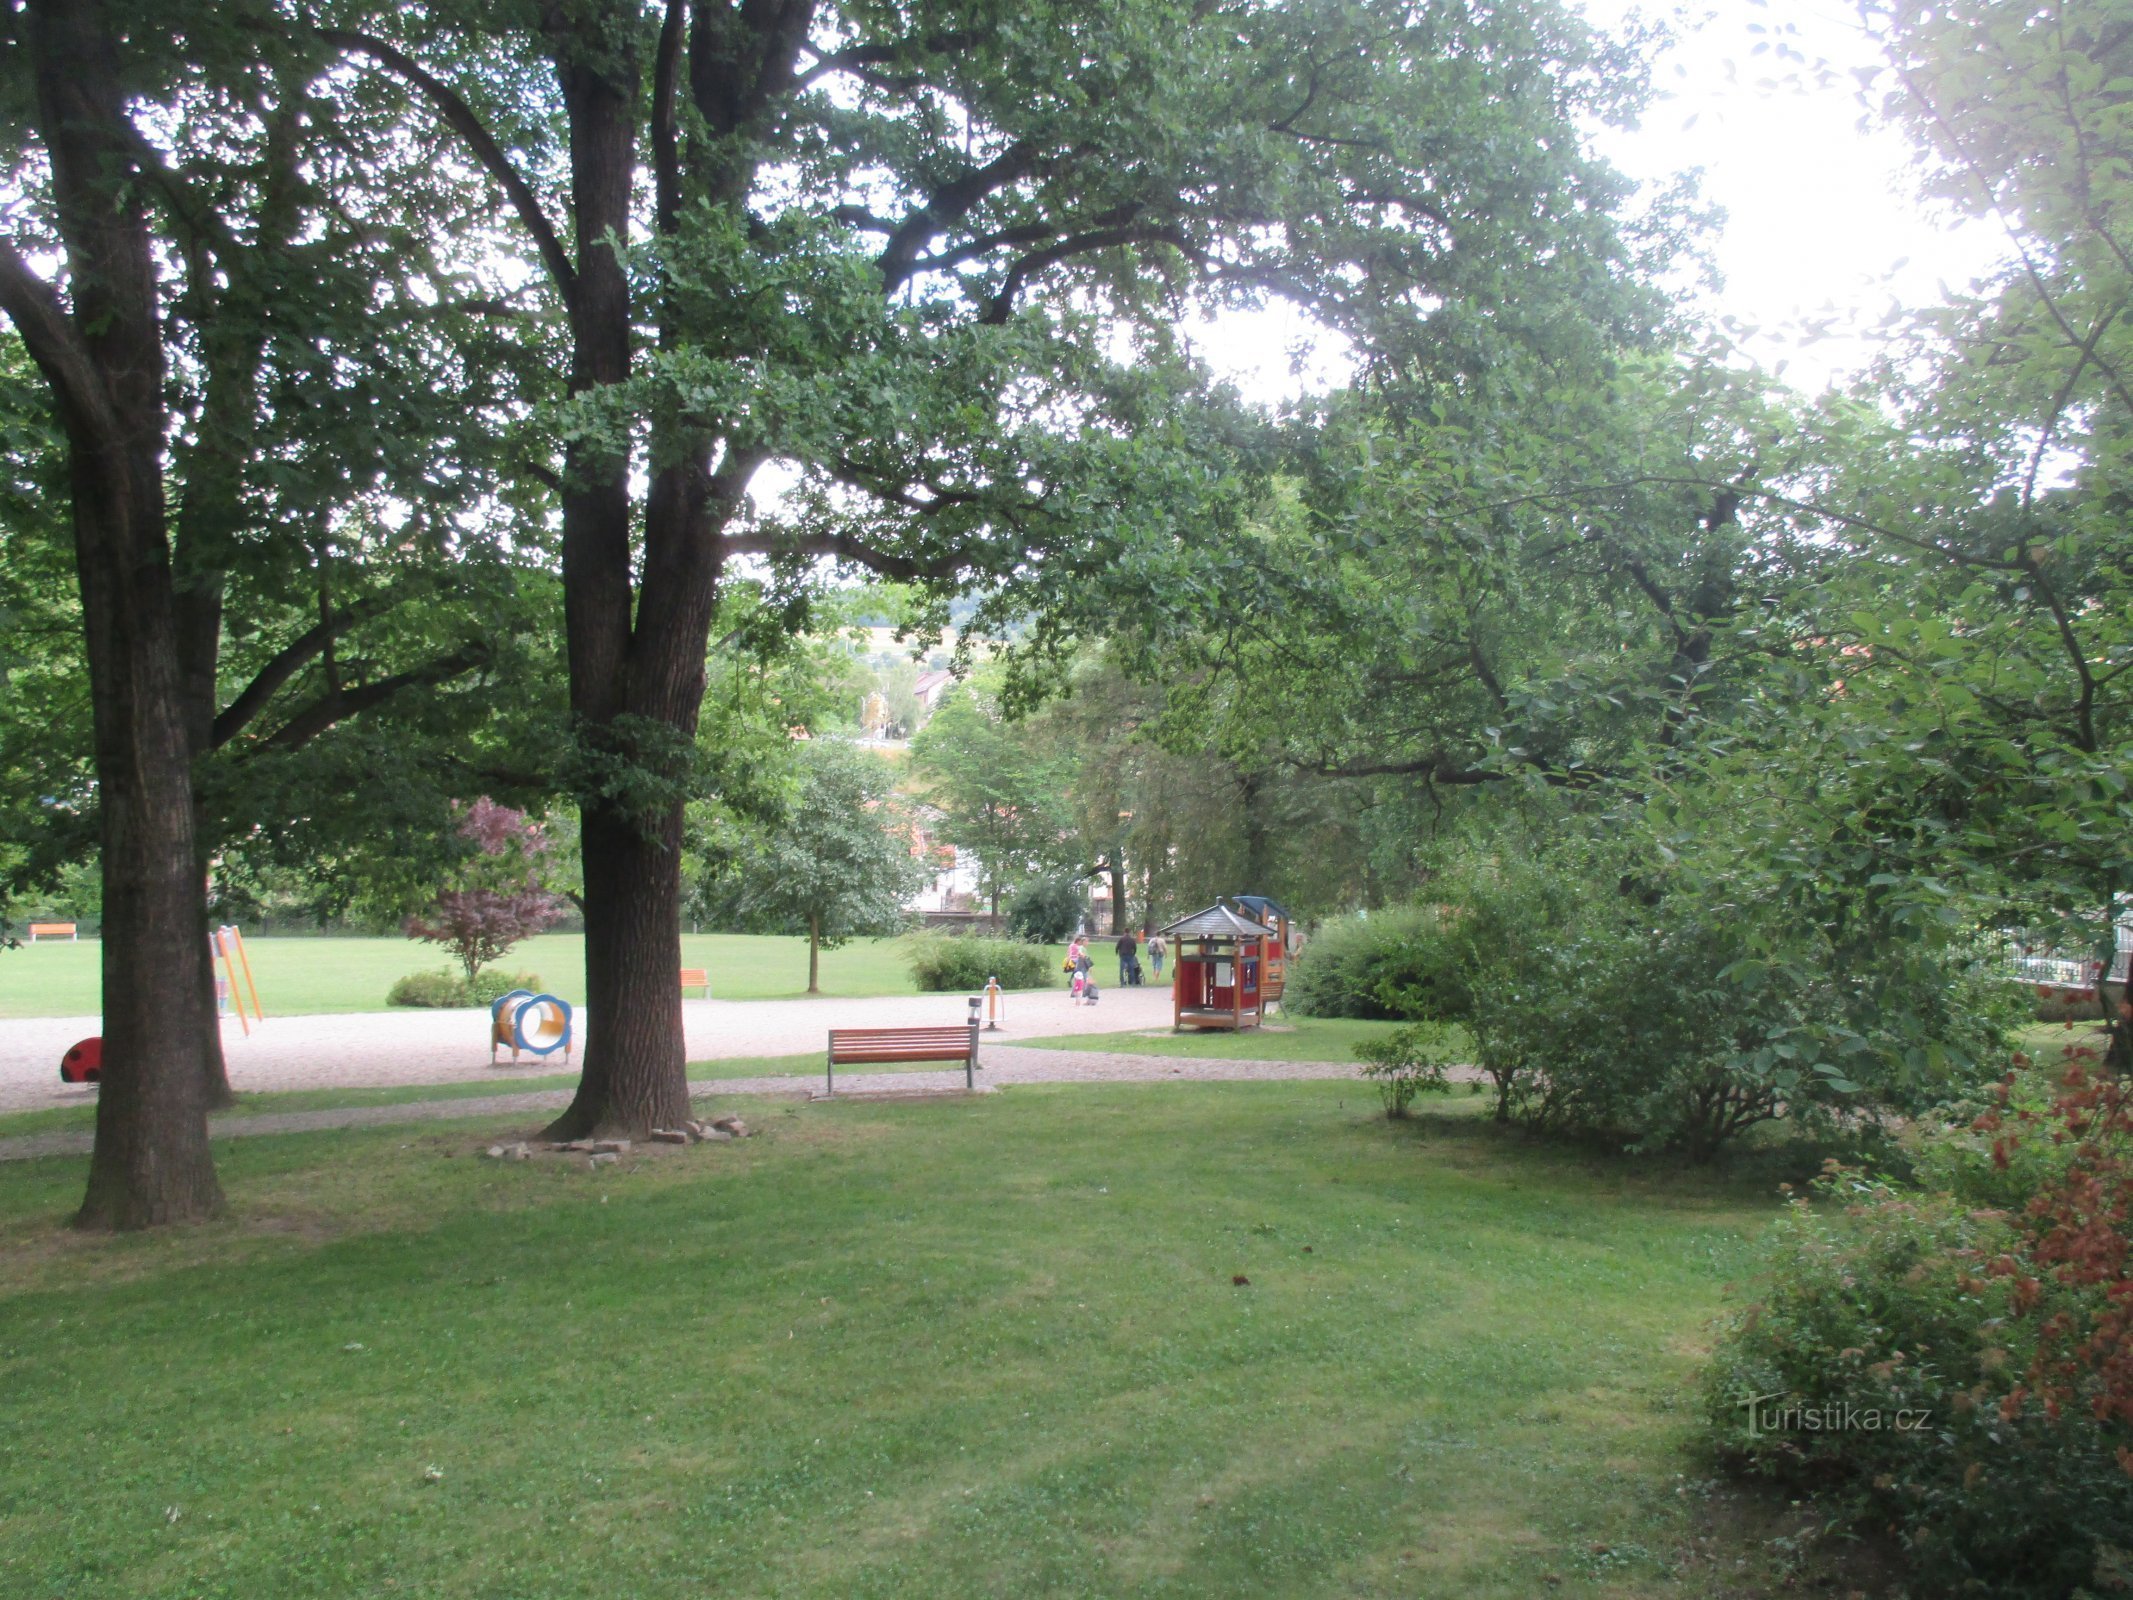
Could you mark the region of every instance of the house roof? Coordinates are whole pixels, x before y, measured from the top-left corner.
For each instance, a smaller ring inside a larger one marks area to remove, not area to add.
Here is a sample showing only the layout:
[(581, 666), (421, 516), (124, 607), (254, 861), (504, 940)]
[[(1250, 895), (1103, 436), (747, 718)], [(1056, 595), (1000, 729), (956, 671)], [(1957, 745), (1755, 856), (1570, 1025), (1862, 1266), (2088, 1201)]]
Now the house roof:
[(1275, 931), (1237, 913), (1226, 906), (1218, 904), (1172, 923), (1160, 930), (1165, 935), (1180, 938), (1243, 938), (1254, 939), (1274, 936)]

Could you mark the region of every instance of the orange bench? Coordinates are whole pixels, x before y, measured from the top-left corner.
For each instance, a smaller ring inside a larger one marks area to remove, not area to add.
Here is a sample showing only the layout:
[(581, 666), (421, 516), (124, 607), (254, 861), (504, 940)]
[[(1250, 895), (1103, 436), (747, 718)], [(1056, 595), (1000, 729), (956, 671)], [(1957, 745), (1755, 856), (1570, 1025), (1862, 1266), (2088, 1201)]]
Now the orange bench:
[(30, 942), (35, 943), (40, 936), (57, 937), (63, 936), (69, 939), (78, 941), (77, 924), (72, 922), (58, 923), (33, 923), (29, 924), (27, 930)]
[(679, 987), (684, 991), (694, 987), (704, 990), (704, 997), (709, 998), (708, 969), (681, 968), (679, 974)]
[(975, 1017), (965, 1024), (942, 1027), (851, 1029), (831, 1029), (828, 1033), (827, 1075), (826, 1092), (834, 1095), (834, 1071), (837, 1064), (858, 1065), (889, 1063), (962, 1060), (966, 1068), (966, 1087), (974, 1090), (974, 1072), (978, 1069), (979, 1025)]

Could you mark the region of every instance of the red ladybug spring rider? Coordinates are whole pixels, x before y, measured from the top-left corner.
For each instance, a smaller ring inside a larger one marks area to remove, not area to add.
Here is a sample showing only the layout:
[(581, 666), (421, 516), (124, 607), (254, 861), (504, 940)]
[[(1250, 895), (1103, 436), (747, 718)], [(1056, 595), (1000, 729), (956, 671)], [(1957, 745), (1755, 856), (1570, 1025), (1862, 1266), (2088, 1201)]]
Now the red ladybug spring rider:
[(100, 1035), (79, 1041), (65, 1052), (60, 1064), (59, 1075), (62, 1082), (69, 1084), (98, 1084), (101, 1076), (102, 1042)]

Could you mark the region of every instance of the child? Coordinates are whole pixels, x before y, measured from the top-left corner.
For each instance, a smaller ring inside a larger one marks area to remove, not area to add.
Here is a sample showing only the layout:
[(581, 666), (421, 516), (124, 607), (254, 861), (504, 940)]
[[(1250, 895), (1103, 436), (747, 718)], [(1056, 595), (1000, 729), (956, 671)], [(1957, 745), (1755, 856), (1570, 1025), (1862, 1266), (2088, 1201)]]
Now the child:
[(1070, 986), (1072, 1004), (1082, 1003), (1088, 982), (1088, 975), (1078, 967), (1074, 972)]

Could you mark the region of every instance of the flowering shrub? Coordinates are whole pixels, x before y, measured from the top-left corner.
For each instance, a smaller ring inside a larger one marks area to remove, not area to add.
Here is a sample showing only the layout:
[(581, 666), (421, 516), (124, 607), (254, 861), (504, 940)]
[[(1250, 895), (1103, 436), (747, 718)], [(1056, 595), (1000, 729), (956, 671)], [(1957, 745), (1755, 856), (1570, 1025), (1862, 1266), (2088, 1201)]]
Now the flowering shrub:
[(2033, 1079), (2009, 1079), (1980, 1116), (1930, 1143), (1919, 1171), (1936, 1189), (1902, 1188), (1831, 1166), (1809, 1199), (1794, 1199), (1773, 1235), (1767, 1293), (1726, 1327), (1705, 1384), (1705, 1403), (1712, 1439), (1747, 1469), (1824, 1493), (1856, 1525), (1894, 1531), (1932, 1591), (2054, 1596), (2119, 1586), (2133, 1534), (2133, 1280), (2127, 1273), (2133, 1225), (2133, 1102), (2122, 1082), (2076, 1079), (2054, 1098)]

